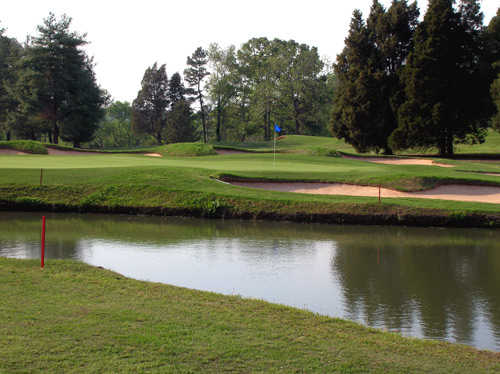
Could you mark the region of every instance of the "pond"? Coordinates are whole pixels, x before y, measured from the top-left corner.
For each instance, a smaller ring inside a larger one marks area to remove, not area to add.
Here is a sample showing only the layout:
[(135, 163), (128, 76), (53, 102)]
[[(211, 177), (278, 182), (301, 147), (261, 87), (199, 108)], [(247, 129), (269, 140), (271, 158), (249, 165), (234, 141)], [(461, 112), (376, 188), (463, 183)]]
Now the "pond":
[[(404, 335), (464, 343), (478, 348), (500, 351), (500, 230), (481, 229), (423, 228), (368, 226), (347, 226), (227, 220), (202, 220), (193, 218), (57, 214), (47, 214), (47, 267), (51, 258), (71, 258), (107, 268), (133, 278), (228, 294), (235, 294), (293, 306), (332, 316), (353, 320), (369, 326), (400, 332)], [(22, 258), (39, 258), (41, 213), (0, 212), (0, 256)]]

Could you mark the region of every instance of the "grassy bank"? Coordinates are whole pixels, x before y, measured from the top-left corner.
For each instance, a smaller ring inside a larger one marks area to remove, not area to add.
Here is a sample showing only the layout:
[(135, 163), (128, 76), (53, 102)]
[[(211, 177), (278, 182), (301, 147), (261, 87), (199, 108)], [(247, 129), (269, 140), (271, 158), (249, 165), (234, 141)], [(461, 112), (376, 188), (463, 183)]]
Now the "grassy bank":
[(50, 260), (44, 271), (40, 271), (38, 261), (5, 259), (0, 258), (0, 287), (2, 298), (0, 333), (0, 372), (186, 372), (319, 372), (363, 373), (370, 372), (494, 373), (500, 371), (500, 355), (463, 346), (433, 341), (403, 338), (399, 335), (366, 328), (351, 322), (319, 316), (312, 313), (259, 301), (132, 280), (111, 272), (76, 262)]
[(270, 153), (251, 153), (212, 155), (213, 147), (195, 144), (173, 145), (163, 147), (163, 157), (147, 157), (141, 154), (91, 154), (71, 156), (23, 155), (0, 155), (0, 208), (7, 209), (110, 212), (245, 218), (289, 220), (308, 222), (475, 226), (500, 227), (500, 209), (499, 204), (473, 203), (405, 198), (383, 198), (380, 204), (376, 198), (362, 197), (311, 195), (266, 191), (228, 185), (217, 181), (225, 178), (246, 180), (335, 182), (384, 187), (406, 191), (419, 191), (445, 184), (460, 184), (500, 186), (500, 176), (484, 173), (500, 173), (500, 164), (496, 162), (472, 162), (461, 160), (441, 160), (455, 166), (451, 168), (415, 165), (386, 165), (304, 152), (279, 154), (275, 159)]

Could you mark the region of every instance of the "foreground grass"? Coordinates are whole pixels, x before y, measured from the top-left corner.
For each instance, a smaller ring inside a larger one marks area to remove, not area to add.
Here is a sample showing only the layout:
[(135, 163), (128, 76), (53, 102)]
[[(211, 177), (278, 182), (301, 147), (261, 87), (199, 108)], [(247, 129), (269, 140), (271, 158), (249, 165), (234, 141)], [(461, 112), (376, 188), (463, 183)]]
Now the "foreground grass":
[(104, 373), (123, 372), (269, 372), (412, 373), (492, 373), (500, 371), (500, 354), (447, 343), (404, 338), (396, 334), (366, 328), (351, 322), (316, 315), (312, 313), (260, 301), (132, 280), (108, 271), (72, 261), (49, 260), (44, 271), (40, 271), (38, 261), (0, 258), (0, 293), (3, 297), (0, 312), (0, 372), (100, 372)]

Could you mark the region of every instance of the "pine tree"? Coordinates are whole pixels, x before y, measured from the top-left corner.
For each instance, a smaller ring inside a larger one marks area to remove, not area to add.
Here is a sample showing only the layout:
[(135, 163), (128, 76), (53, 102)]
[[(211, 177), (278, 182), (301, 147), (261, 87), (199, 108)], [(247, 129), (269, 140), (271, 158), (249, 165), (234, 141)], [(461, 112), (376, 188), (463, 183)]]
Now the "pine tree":
[(370, 149), (379, 149), (380, 143), (377, 139), (379, 132), (376, 125), (381, 123), (379, 118), (372, 118), (379, 104), (377, 94), (378, 84), (372, 70), (373, 56), (374, 52), (369, 33), (360, 11), (354, 10), (348, 35), (345, 41), (345, 47), (342, 53), (337, 56), (337, 62), (334, 67), (338, 83), (337, 93), (334, 97), (334, 105), (332, 114), (331, 133), (338, 138), (342, 138), (348, 143), (354, 146), (357, 151), (364, 152)]
[(180, 74), (176, 71), (171, 77), (169, 81), (168, 90), (168, 97), (170, 105), (173, 106), (177, 101), (185, 100), (186, 90), (182, 82)]
[(401, 103), (402, 86), (400, 76), (407, 56), (412, 46), (414, 33), (419, 13), (416, 4), (408, 5), (407, 1), (393, 0), (391, 7), (386, 11), (379, 1), (374, 0), (366, 24), (365, 24), (359, 11), (355, 11), (344, 50), (338, 57), (335, 71), (339, 84), (334, 100), (334, 106), (331, 129), (333, 135), (344, 140), (362, 152), (370, 150), (381, 151), (389, 155), (392, 151), (387, 139), (397, 126), (397, 112)]
[(204, 78), (209, 75), (209, 73), (206, 68), (208, 61), (207, 52), (199, 46), (192, 55), (187, 57), (187, 62), (188, 68), (184, 70), (185, 79), (190, 86), (195, 88), (195, 98), (199, 101), (203, 133), (203, 140), (205, 144), (208, 141), (207, 126), (205, 107), (203, 99), (204, 98), (203, 89), (204, 91), (203, 82)]
[(500, 8), (499, 8), (495, 17), (492, 18), (485, 32), (486, 42), (487, 46), (486, 49), (488, 52), (487, 62), (491, 68), (490, 69), (492, 83), (491, 84), (490, 91), (494, 114), (491, 120), (493, 128), (500, 132)]
[(458, 12), (453, 9), (453, 0), (431, 0), (423, 21), (416, 31), (414, 51), (410, 54), (403, 76), (406, 99), (400, 109), (398, 127), (391, 136), (390, 142), (396, 148), (400, 149), (412, 147), (437, 147), (441, 155), (453, 155), (454, 143), (460, 143), (481, 141), (488, 124), (484, 114), (480, 114), (484, 99), (482, 83), (479, 66), (481, 46), (473, 43), (480, 43), (479, 35), (482, 17), (477, 1), (462, 1)]
[(12, 129), (9, 123), (9, 112), (12, 112), (17, 107), (17, 102), (11, 91), (12, 86), (15, 84), (19, 71), (18, 69), (20, 60), (24, 52), (23, 48), (19, 42), (14, 38), (10, 38), (4, 34), (5, 30), (0, 27), (0, 134), (3, 132), (6, 139), (10, 140)]
[(141, 89), (138, 93), (137, 97), (132, 104), (132, 126), (135, 133), (145, 133), (154, 136), (160, 145), (163, 141), (163, 133), (167, 123), (167, 109), (169, 104), (168, 89), (168, 80), (166, 72), (165, 65), (158, 67), (156, 62), (152, 67), (148, 67), (145, 72), (141, 84)]

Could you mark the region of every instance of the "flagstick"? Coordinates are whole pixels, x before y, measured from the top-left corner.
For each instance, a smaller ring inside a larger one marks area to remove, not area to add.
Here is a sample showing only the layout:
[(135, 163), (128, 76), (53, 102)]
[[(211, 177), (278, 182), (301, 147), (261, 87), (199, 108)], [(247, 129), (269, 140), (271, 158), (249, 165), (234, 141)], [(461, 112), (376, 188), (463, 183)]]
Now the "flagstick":
[(275, 167), (276, 155), (276, 129), (274, 132), (274, 138), (273, 155), (273, 167)]

